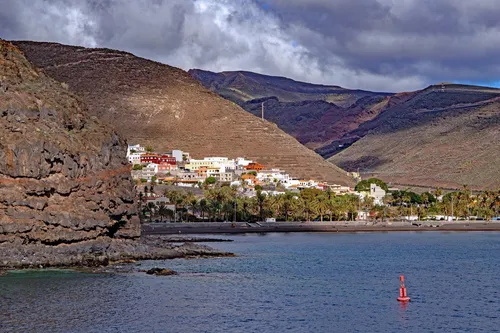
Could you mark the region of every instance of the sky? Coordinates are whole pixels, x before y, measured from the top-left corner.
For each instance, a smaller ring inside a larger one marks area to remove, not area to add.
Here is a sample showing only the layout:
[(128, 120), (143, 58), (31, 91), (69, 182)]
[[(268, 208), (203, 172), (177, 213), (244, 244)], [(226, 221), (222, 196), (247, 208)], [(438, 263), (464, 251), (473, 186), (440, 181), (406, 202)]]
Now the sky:
[(206, 0), (0, 0), (0, 39), (50, 41), (89, 47), (105, 47), (132, 52), (136, 55), (185, 69), (197, 68), (215, 71), (246, 70), (271, 75), (283, 76), (307, 82), (337, 85), (349, 88), (396, 92), (420, 89), (438, 82), (453, 82), (500, 86), (500, 0)]

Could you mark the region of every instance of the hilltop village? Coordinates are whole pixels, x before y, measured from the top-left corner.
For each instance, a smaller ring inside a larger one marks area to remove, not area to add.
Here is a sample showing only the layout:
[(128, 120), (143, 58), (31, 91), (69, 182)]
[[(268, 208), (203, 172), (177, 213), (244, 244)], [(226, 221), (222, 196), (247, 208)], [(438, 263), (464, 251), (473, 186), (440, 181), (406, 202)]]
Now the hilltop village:
[(128, 145), (127, 158), (132, 167), (132, 178), (139, 184), (171, 184), (179, 187), (190, 188), (196, 187), (201, 188), (205, 184), (211, 185), (216, 183), (220, 183), (232, 186), (240, 186), (245, 188), (244, 194), (251, 197), (255, 195), (255, 188), (259, 186), (266, 189), (266, 194), (283, 194), (287, 191), (298, 191), (302, 189), (310, 189), (329, 190), (337, 194), (354, 193), (353, 188), (311, 179), (298, 179), (291, 176), (285, 171), (274, 168), (269, 168), (257, 162), (241, 157), (230, 159), (226, 157), (205, 157), (201, 159), (193, 159), (189, 153), (179, 150), (163, 153), (154, 152), (152, 148), (139, 145)]

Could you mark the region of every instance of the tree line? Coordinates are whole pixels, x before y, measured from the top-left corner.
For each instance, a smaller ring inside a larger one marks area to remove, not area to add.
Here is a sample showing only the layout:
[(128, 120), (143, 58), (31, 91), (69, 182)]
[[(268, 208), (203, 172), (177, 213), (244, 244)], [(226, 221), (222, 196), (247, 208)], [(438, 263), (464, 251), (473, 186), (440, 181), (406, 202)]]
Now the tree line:
[[(254, 197), (245, 196), (246, 188), (216, 184), (204, 191), (203, 196), (197, 196), (188, 190), (167, 190), (162, 193), (169, 202), (156, 204), (147, 199), (147, 194), (155, 191), (152, 186), (139, 193), (139, 208), (142, 221), (245, 221), (249, 222), (263, 221), (267, 218), (274, 218), (278, 221), (352, 221), (358, 218), (358, 212), (364, 212), (369, 220), (402, 219), (408, 216), (416, 216), (423, 221), (429, 216), (453, 216), (457, 219), (467, 219), (471, 217), (487, 220), (499, 215), (500, 199), (500, 191), (486, 191), (474, 195), (466, 185), (462, 190), (443, 194), (441, 190), (419, 194), (407, 190), (389, 192), (383, 199), (383, 204), (375, 204), (373, 198), (366, 196), (362, 198), (356, 194), (337, 195), (333, 192), (316, 189), (304, 189), (297, 193), (288, 191), (277, 195), (269, 195), (257, 185)], [(442, 196), (442, 200), (437, 199)]]

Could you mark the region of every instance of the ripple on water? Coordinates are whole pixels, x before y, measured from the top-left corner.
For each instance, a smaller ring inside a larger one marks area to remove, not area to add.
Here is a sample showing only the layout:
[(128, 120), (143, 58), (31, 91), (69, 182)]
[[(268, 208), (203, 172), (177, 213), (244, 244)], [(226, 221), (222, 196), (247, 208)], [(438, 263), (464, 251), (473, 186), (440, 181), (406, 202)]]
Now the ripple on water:
[[(142, 262), (137, 268), (165, 267), (176, 270), (180, 275), (169, 277), (153, 277), (142, 273), (101, 275), (61, 271), (12, 272), (0, 279), (0, 332), (241, 332), (499, 332), (500, 296), (497, 288), (500, 269), (494, 254), (500, 251), (499, 233), (388, 233), (384, 234), (272, 234), (265, 236), (234, 236), (235, 243), (217, 243), (215, 247), (240, 254), (236, 258), (154, 261)], [(400, 273), (406, 274), (408, 292), (413, 301), (405, 306), (396, 302)]]

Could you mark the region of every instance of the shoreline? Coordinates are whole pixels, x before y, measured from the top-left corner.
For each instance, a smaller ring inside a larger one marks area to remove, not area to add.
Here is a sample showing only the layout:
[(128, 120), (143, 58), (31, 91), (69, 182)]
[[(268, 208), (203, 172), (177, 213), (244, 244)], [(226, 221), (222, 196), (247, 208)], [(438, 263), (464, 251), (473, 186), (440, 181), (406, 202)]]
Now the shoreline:
[(500, 222), (472, 221), (461, 221), (459, 222), (448, 222), (444, 223), (436, 222), (417, 222), (421, 225), (415, 225), (409, 222), (386, 222), (382, 223), (358, 222), (327, 222), (321, 223), (313, 222), (303, 223), (299, 222), (291, 223), (280, 222), (266, 223), (246, 223), (240, 222), (234, 223), (221, 223), (217, 222), (209, 223), (176, 223), (146, 224), (142, 226), (143, 235), (204, 234), (243, 234), (250, 233), (313, 232), (332, 233), (345, 232), (349, 233), (366, 232), (403, 232), (424, 231), (459, 232), (476, 232), (495, 231), (500, 232)]
[(74, 244), (58, 246), (51, 246), (40, 244), (23, 245), (19, 244), (9, 244), (0, 246), (0, 277), (8, 270), (25, 269), (60, 268), (72, 269), (77, 268), (87, 268), (94, 269), (127, 262), (149, 260), (162, 260), (183, 258), (187, 259), (199, 257), (234, 257), (234, 253), (219, 250), (200, 243), (199, 239), (191, 239), (181, 242), (177, 239), (174, 243), (155, 235), (145, 235), (136, 240), (113, 239), (107, 238), (93, 240)]

